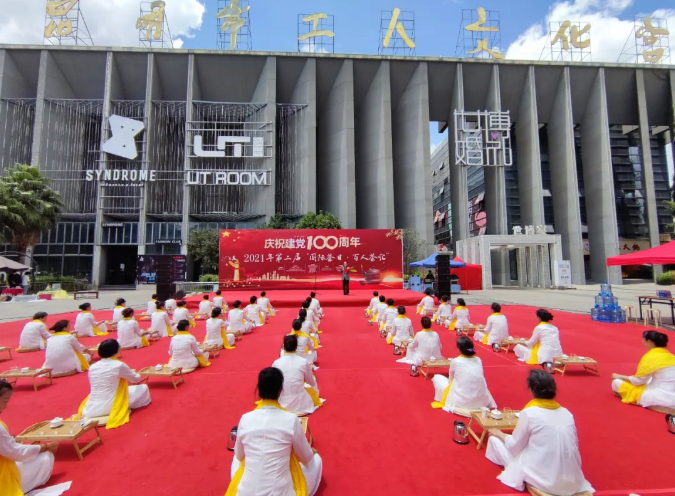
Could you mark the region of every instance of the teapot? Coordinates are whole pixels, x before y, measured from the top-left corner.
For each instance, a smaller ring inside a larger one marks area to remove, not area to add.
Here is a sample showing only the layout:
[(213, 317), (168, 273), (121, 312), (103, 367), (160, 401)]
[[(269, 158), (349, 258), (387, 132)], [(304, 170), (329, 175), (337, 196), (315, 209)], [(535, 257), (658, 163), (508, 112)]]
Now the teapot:
[(238, 426), (234, 426), (231, 430), (228, 440), (227, 449), (231, 451), (234, 451), (236, 443), (237, 437)]
[(461, 421), (457, 420), (454, 422), (453, 441), (456, 443), (464, 445), (469, 444), (469, 438), (468, 431), (466, 425)]

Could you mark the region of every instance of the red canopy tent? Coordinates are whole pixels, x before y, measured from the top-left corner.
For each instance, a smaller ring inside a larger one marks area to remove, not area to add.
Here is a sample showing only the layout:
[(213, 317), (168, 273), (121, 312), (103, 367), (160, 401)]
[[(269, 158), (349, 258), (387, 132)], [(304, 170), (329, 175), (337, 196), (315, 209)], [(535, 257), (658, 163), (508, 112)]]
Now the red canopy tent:
[(640, 265), (656, 265), (675, 264), (675, 241), (670, 242), (650, 249), (624, 255), (607, 258), (607, 266)]
[[(458, 283), (463, 290), (482, 290), (482, 266), (467, 263), (465, 267), (451, 269), (451, 274), (457, 275), (459, 279)], [(457, 262), (465, 263), (461, 258), (455, 257), (453, 260)]]

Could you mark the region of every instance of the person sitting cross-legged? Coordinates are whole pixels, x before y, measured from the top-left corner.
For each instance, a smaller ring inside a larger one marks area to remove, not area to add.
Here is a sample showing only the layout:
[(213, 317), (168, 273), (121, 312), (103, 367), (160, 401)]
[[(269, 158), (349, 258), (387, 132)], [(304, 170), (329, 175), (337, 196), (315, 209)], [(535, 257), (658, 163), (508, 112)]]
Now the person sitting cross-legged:
[(171, 339), (168, 353), (171, 357), (168, 365), (173, 368), (182, 368), (184, 373), (190, 372), (194, 371), (197, 367), (207, 367), (211, 365), (208, 360), (210, 352), (201, 350), (195, 337), (188, 331), (190, 323), (186, 318), (178, 322), (176, 335)]
[(234, 349), (235, 335), (231, 333), (228, 334), (226, 331), (230, 324), (229, 322), (221, 318), (222, 310), (218, 306), (211, 311), (211, 316), (206, 322), (206, 334), (204, 344), (209, 347), (215, 347), (219, 349), (225, 348), (228, 349)]
[(517, 425), (511, 436), (496, 429), (491, 429), (486, 452), (486, 458), (496, 464), (505, 468), (497, 478), (506, 485), (520, 491), (524, 490), (526, 483), (539, 490), (555, 496), (569, 496), (585, 492), (594, 492), (593, 488), (584, 477), (574, 417), (570, 412), (555, 401), (557, 387), (554, 378), (548, 373), (542, 370), (531, 370), (526, 382), (533, 398), (520, 413)]
[(43, 367), (52, 369), (52, 376), (60, 376), (71, 375), (87, 371), (92, 358), (84, 346), (80, 344), (76, 337), (70, 334), (70, 325), (68, 320), (60, 320), (53, 325), (50, 329), (53, 333), (51, 338), (47, 342), (47, 346), (45, 354), (45, 361)]
[(291, 412), (300, 415), (311, 414), (325, 401), (320, 399), (317, 385), (311, 365), (306, 359), (296, 354), (299, 338), (292, 334), (284, 336), (283, 343), (284, 355), (275, 361), (272, 366), (282, 371), (284, 378), (283, 389), (279, 401), (282, 407)]
[(122, 312), (123, 318), (117, 325), (117, 331), (119, 346), (125, 349), (130, 348), (141, 348), (150, 346), (150, 343), (146, 336), (146, 332), (141, 330), (140, 326), (134, 317), (134, 308), (125, 308)]
[(413, 329), (412, 322), (406, 315), (406, 310), (404, 306), (399, 306), (397, 310), (398, 315), (393, 320), (392, 329), (388, 334), (387, 339), (387, 343), (399, 347), (404, 343), (412, 343), (415, 334)]
[(27, 323), (24, 327), (20, 335), (19, 347), (21, 348), (33, 350), (44, 350), (46, 347), (47, 340), (52, 337), (45, 323), (48, 314), (45, 312), (38, 312), (34, 314), (32, 321)]
[(254, 325), (246, 316), (245, 312), (241, 308), (241, 301), (236, 299), (233, 303), (233, 308), (229, 310), (227, 320), (230, 324), (227, 330), (234, 331), (238, 331), (242, 334), (247, 334), (252, 332)]
[(486, 345), (491, 346), (495, 343), (499, 343), (508, 338), (508, 325), (506, 317), (501, 314), (501, 306), (497, 303), (493, 303), (491, 306), (493, 314), (488, 317), (486, 326), (484, 331), (476, 331), (474, 335), (474, 339), (479, 342)]
[(438, 358), (442, 357), (441, 351), (442, 347), (438, 334), (431, 329), (431, 318), (426, 316), (421, 318), (422, 331), (417, 333), (414, 338), (412, 343), (407, 347), (407, 354), (405, 358), (398, 360), (399, 363), (407, 363), (411, 365), (411, 375), (419, 375), (418, 368), (422, 365), (423, 361), (433, 357)]
[(82, 402), (77, 415), (85, 420), (92, 418), (107, 417), (106, 429), (113, 429), (128, 423), (130, 410), (136, 409), (149, 405), (151, 401), (149, 389), (145, 384), (137, 385), (141, 380), (141, 376), (118, 358), (121, 347), (116, 339), (107, 339), (99, 344), (98, 353), (101, 359), (90, 367), (89, 371), (90, 395)]
[(237, 436), (231, 470), (231, 481), (225, 496), (248, 496), (271, 495), (287, 496), (302, 495), (313, 496), (319, 487), (322, 473), (322, 459), (311, 447), (303, 431), (301, 423), (297, 416), (285, 410), (278, 401), (284, 385), (283, 372), (273, 367), (263, 369), (259, 374), (257, 389), (260, 400), (256, 409), (243, 415), (238, 425)]
[(524, 344), (519, 344), (515, 346), (514, 351), (519, 360), (531, 365), (544, 364), (553, 362), (553, 358), (562, 356), (563, 352), (560, 341), (560, 336), (558, 328), (550, 323), (553, 319), (553, 315), (548, 310), (542, 309), (538, 309), (536, 313), (539, 323), (535, 328), (531, 338)]

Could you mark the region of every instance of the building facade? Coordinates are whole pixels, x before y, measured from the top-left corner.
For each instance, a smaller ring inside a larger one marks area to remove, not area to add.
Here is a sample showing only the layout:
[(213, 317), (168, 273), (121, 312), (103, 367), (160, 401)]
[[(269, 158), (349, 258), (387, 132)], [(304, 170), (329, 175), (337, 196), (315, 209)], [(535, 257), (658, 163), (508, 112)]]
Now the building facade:
[[(582, 215), (586, 218), (592, 279), (605, 279), (604, 257), (618, 254), (620, 233), (638, 232), (653, 245), (658, 243), (662, 215), (657, 206), (663, 194), (663, 143), (671, 141), (675, 66), (648, 67), (622, 64), (564, 63), (418, 57), (198, 50), (0, 45), (0, 172), (17, 162), (40, 166), (65, 199), (66, 211), (59, 226), (43, 235), (33, 254), (41, 269), (90, 278), (96, 285), (133, 282), (137, 255), (185, 253), (189, 231), (202, 227), (253, 228), (279, 212), (289, 220), (318, 209), (337, 214), (345, 228), (415, 228), (432, 248), (436, 211), (446, 215), (444, 228), (454, 241), (479, 233), (504, 234), (512, 224), (548, 224), (562, 237), (565, 259), (571, 260), (576, 283), (584, 277), (584, 238)], [(454, 151), (453, 117), (455, 110), (509, 110), (513, 124), (514, 167), (485, 169), (456, 167), (451, 152), (440, 174), (434, 175), (429, 145), (431, 121), (450, 129), (447, 150)], [(508, 282), (509, 260), (503, 253), (495, 264), (495, 282)], [(613, 143), (626, 142), (615, 156)]]

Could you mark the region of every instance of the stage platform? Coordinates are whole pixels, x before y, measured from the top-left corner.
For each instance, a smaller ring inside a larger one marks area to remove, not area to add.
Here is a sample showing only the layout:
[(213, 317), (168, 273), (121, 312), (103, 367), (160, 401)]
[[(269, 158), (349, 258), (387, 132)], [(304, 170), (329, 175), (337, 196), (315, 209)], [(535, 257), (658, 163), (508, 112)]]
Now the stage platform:
[[(317, 290), (317, 296), (323, 308), (340, 307), (367, 307), (373, 295), (373, 289), (355, 289), (345, 296), (341, 290)], [(300, 308), (302, 301), (308, 296), (312, 289), (306, 290), (272, 290), (266, 292), (274, 308)], [(402, 289), (386, 289), (378, 292), (388, 298), (393, 298), (396, 306), (402, 305), (407, 306), (417, 305), (424, 295), (420, 293)], [(238, 299), (242, 302), (242, 307), (249, 303), (250, 295), (260, 296), (260, 290), (248, 290), (244, 291), (223, 291), (222, 296), (231, 308), (232, 302)], [(199, 303), (203, 298), (203, 294), (184, 298), (190, 311), (197, 310)], [(213, 292), (208, 294), (213, 300)]]

